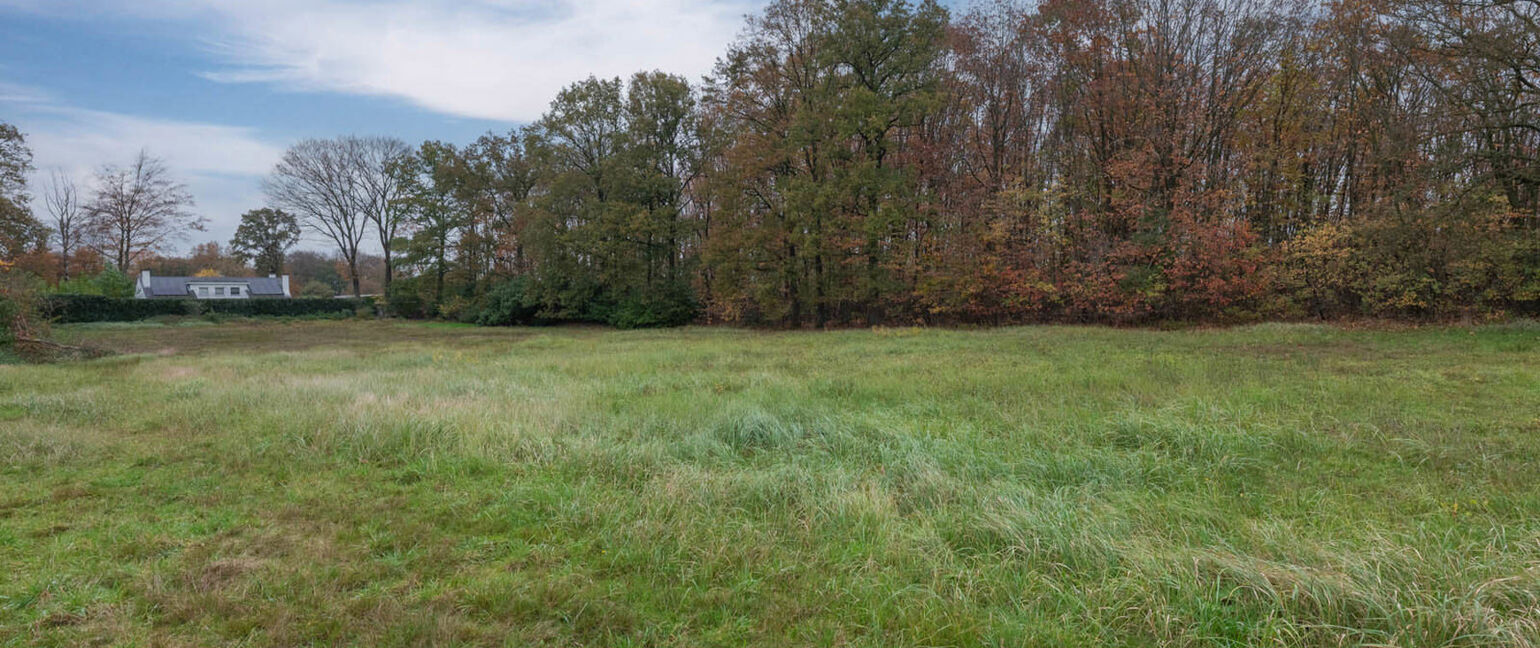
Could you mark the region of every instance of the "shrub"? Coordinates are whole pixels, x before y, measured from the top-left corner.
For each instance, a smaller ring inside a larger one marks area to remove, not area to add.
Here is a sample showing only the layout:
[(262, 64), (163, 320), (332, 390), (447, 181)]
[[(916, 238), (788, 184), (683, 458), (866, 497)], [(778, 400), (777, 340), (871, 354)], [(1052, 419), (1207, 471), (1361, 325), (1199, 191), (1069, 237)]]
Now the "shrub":
[(23, 317), (23, 310), (21, 302), (9, 295), (0, 292), (0, 345), (14, 341), (16, 327)]
[(681, 282), (660, 287), (651, 291), (632, 294), (617, 300), (604, 322), (621, 329), (681, 326), (695, 320), (700, 309), (689, 286)]
[(312, 280), (302, 287), (298, 296), (304, 298), (331, 299), (336, 295), (336, 291), (332, 286), (320, 281)]
[(444, 320), (465, 323), (473, 323), (480, 311), (479, 302), (459, 295), (452, 295), (444, 298), (438, 309), (437, 316)]
[(483, 305), (474, 320), (476, 324), (484, 326), (509, 326), (535, 323), (540, 309), (529, 292), (529, 280), (523, 276), (501, 282), (488, 291), (483, 300)]
[(605, 324), (622, 329), (677, 326), (692, 322), (699, 314), (699, 306), (689, 285), (684, 282), (662, 285), (650, 290), (638, 290), (618, 297), (597, 287), (585, 286), (568, 286), (563, 290), (545, 289), (545, 295), (557, 295), (559, 300), (556, 304), (542, 302), (540, 289), (529, 277), (516, 277), (496, 285), (486, 295), (474, 322), (484, 326), (505, 326), (549, 323), (555, 321), (572, 321)]
[(386, 296), (386, 304), (389, 312), (392, 316), (414, 319), (426, 318), (427, 314), (428, 303), (421, 297), (415, 279), (403, 278), (393, 282)]
[(117, 298), (129, 298), (134, 296), (135, 285), (133, 280), (114, 268), (109, 267), (94, 275), (83, 275), (61, 282), (48, 291), (55, 294), (76, 295), (90, 295)]

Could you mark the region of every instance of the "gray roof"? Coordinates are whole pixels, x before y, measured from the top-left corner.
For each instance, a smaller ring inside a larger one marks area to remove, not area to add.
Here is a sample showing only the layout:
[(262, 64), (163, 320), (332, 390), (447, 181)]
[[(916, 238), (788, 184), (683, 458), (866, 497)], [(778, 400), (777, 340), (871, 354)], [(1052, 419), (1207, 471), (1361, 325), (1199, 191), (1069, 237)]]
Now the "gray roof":
[(225, 284), (234, 283), (246, 285), (251, 296), (283, 296), (282, 279), (277, 277), (187, 277), (151, 276), (147, 297), (183, 297), (189, 295), (189, 287), (202, 283), (218, 283)]

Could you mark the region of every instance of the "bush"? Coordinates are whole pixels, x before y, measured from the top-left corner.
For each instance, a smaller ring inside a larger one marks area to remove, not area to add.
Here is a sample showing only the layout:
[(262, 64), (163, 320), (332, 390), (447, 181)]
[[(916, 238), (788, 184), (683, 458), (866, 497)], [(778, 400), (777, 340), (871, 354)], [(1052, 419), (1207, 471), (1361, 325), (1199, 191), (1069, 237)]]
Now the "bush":
[(23, 319), (24, 313), (21, 303), (16, 299), (4, 293), (0, 293), (0, 345), (14, 341), (17, 324)]
[(336, 295), (336, 291), (332, 286), (320, 281), (312, 280), (302, 287), (298, 296), (304, 298), (331, 299)]
[(282, 316), (297, 317), (336, 314), (351, 314), (362, 308), (372, 307), (372, 301), (364, 299), (262, 299), (228, 300), (150, 299), (116, 298), (93, 295), (51, 295), (43, 298), (41, 310), (45, 316), (62, 323), (109, 322), (134, 321), (163, 316), (196, 316), (206, 314), (212, 316)]
[(473, 323), (481, 311), (479, 302), (459, 295), (453, 295), (444, 298), (437, 310), (438, 317), (444, 320), (463, 323)]
[(116, 269), (109, 267), (96, 274), (80, 276), (60, 283), (49, 290), (50, 293), (65, 295), (90, 295), (115, 298), (129, 298), (135, 295), (135, 284), (133, 280)]
[(605, 323), (623, 329), (679, 326), (690, 323), (698, 316), (699, 307), (688, 285), (680, 283), (664, 286), (649, 292), (632, 294), (618, 300), (605, 319)]
[(555, 305), (542, 303), (533, 281), (527, 277), (517, 277), (496, 285), (485, 296), (475, 323), (485, 326), (500, 326), (542, 324), (554, 321), (575, 321), (605, 324), (622, 329), (677, 326), (692, 322), (699, 314), (699, 306), (689, 285), (683, 282), (661, 286), (649, 291), (639, 290), (618, 298), (604, 291), (573, 288), (561, 291), (547, 291), (560, 295), (562, 302)]
[(529, 293), (529, 280), (524, 277), (517, 277), (495, 285), (484, 297), (482, 307), (474, 320), (476, 324), (484, 326), (510, 326), (536, 323), (540, 308)]
[(421, 319), (427, 317), (428, 304), (420, 295), (416, 280), (408, 278), (402, 278), (393, 282), (386, 296), (386, 303), (389, 313), (394, 316), (412, 319)]

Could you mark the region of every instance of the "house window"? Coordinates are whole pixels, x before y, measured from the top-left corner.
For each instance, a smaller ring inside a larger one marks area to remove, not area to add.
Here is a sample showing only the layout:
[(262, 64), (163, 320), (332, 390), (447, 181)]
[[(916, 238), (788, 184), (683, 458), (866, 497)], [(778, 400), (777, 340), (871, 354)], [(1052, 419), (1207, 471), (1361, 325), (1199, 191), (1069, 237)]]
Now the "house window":
[(240, 296), (240, 287), (230, 287), (230, 296)]
[(207, 287), (198, 287), (198, 295), (201, 297), (207, 297), (209, 293)]
[(215, 287), (214, 292), (214, 296), (224, 296), (225, 292), (225, 287)]

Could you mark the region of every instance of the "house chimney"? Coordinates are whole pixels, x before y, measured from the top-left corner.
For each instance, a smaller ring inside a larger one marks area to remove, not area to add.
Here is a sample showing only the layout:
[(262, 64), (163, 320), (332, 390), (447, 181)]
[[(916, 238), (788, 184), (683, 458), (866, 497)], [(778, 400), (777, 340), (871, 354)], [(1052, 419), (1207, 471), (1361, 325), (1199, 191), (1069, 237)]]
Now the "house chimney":
[(141, 285), (148, 286), (151, 284), (151, 272), (148, 270), (143, 270), (141, 273)]
[(286, 274), (281, 277), (282, 283), (282, 291), (285, 298), (292, 297), (290, 290), (290, 276)]

